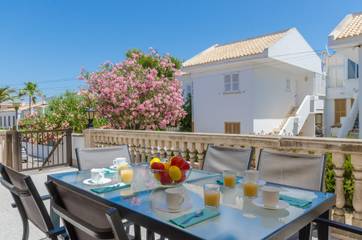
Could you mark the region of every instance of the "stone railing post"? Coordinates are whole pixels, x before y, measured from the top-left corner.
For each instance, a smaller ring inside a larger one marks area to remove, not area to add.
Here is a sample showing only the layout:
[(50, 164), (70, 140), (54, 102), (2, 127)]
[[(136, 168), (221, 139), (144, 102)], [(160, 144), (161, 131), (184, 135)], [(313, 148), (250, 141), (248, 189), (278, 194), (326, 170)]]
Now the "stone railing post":
[(194, 167), (201, 168), (203, 166), (204, 156), (205, 148), (205, 144), (203, 143), (198, 143), (196, 144), (197, 156), (197, 167), (195, 163), (194, 166)]
[(354, 186), (353, 201), (352, 200), (353, 208), (353, 213), (352, 224), (355, 226), (362, 227), (362, 154), (352, 154), (351, 156), (351, 160), (353, 167)]
[(197, 151), (196, 153), (195, 143), (191, 142), (187, 142), (187, 148), (189, 152), (189, 159), (191, 166), (195, 166), (194, 165), (196, 159)]
[(90, 148), (90, 147), (94, 147), (93, 137), (92, 134), (91, 129), (85, 129), (83, 132), (85, 144), (85, 147)]
[(335, 175), (335, 180), (336, 184), (335, 185), (336, 203), (336, 207), (333, 215), (333, 219), (339, 222), (345, 223), (345, 213), (344, 208), (345, 204), (344, 185), (343, 187), (344, 175), (344, 167), (345, 155), (342, 153), (332, 153), (332, 159), (334, 167)]

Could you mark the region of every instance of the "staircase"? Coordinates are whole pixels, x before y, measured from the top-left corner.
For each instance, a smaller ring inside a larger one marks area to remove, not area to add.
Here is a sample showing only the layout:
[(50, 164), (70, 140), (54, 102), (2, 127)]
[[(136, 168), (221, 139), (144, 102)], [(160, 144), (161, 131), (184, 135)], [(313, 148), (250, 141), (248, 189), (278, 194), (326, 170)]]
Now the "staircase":
[[(337, 133), (337, 137), (340, 138), (344, 138), (350, 135), (355, 135), (356, 131), (357, 128), (358, 130), (358, 123), (357, 121), (358, 117), (359, 110), (358, 103), (358, 96), (355, 101), (353, 103), (352, 107), (350, 111), (346, 117), (341, 118), (341, 127)], [(356, 125), (356, 121), (357, 123), (357, 127)]]
[(318, 113), (318, 109), (322, 111), (323, 107), (323, 100), (319, 99), (319, 97), (314, 95), (309, 95), (305, 96), (301, 104), (298, 108), (293, 116), (289, 116), (286, 120), (281, 129), (278, 135), (295, 136), (299, 135), (301, 130), (303, 127), (310, 114)]

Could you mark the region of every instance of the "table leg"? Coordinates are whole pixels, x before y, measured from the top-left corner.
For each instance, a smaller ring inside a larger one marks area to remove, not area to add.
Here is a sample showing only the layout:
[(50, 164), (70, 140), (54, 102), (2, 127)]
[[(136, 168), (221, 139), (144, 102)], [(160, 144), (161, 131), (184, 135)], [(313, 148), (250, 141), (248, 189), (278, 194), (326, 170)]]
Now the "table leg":
[[(318, 239), (321, 240), (328, 240), (329, 238), (329, 228), (327, 224), (323, 223), (318, 223)], [(329, 210), (323, 213), (323, 214), (318, 217), (323, 219), (330, 220), (330, 212)]]
[(310, 222), (309, 224), (308, 224), (299, 231), (299, 240), (310, 240), (311, 226)]
[(134, 232), (135, 236), (134, 239), (137, 240), (141, 240), (141, 227), (138, 225), (134, 224)]
[(52, 205), (53, 205), (52, 199), (50, 202), (50, 218), (53, 224), (54, 228), (59, 228), (60, 226), (60, 217), (56, 214), (54, 213)]

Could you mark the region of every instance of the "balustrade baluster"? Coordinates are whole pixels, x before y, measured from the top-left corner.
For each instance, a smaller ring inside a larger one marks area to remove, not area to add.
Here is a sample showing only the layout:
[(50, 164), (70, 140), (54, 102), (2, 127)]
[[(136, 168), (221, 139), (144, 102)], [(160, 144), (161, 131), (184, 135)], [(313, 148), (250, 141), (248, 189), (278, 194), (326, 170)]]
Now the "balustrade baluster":
[(197, 156), (197, 166), (195, 163), (194, 166), (195, 167), (200, 169), (203, 165), (205, 150), (205, 144), (203, 143), (198, 143), (196, 144)]
[(169, 158), (171, 157), (172, 151), (172, 141), (168, 141), (166, 147), (166, 155), (167, 153), (166, 157)]
[(143, 139), (141, 139), (140, 149), (141, 153), (141, 157), (139, 158), (141, 158), (141, 162), (147, 162), (146, 155), (146, 141), (143, 137)]
[[(353, 208), (353, 213), (352, 224), (355, 226), (362, 227), (362, 154), (352, 154), (351, 159), (351, 160), (353, 167), (354, 185), (353, 202), (352, 200)], [(361, 237), (360, 235), (359, 238)]]
[(160, 140), (159, 142), (159, 146), (160, 158), (165, 158), (166, 156), (165, 146), (165, 142), (164, 140)]
[(152, 152), (151, 154), (152, 148), (151, 139), (146, 139), (145, 149), (146, 157), (147, 158), (145, 158), (147, 162), (151, 160), (152, 158)]
[(187, 148), (189, 153), (189, 157), (188, 161), (189, 160), (192, 167), (194, 167), (194, 165), (196, 158), (197, 154), (195, 144), (196, 143), (190, 142), (187, 143)]
[[(336, 207), (334, 210), (333, 219), (336, 221), (340, 222), (345, 223), (345, 212), (344, 208), (345, 204), (345, 199), (343, 183), (344, 177), (344, 167), (345, 155), (342, 153), (332, 153), (332, 159), (334, 167), (335, 175), (335, 185), (336, 203)], [(340, 232), (339, 230), (335, 229), (335, 232)]]

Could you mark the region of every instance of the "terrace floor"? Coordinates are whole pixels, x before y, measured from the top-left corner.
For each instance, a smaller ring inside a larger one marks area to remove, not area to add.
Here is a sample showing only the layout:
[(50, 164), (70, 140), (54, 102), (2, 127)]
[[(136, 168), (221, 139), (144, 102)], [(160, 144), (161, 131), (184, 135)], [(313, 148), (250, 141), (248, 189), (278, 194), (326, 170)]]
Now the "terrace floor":
[[(0, 207), (1, 211), (0, 222), (0, 239), (14, 239), (22, 239), (22, 229), (21, 219), (17, 209), (11, 208), (10, 203), (13, 202), (12, 198), (10, 194), (5, 188), (0, 185)], [(41, 195), (46, 195), (47, 193), (44, 183), (47, 179), (47, 175), (55, 173), (71, 171), (76, 171), (76, 168), (66, 167), (56, 167), (52, 168), (46, 168), (40, 171), (38, 170), (27, 171), (23, 173), (31, 176), (37, 188)], [(33, 240), (46, 239), (44, 234), (33, 225), (30, 222), (30, 229), (29, 240)], [(45, 205), (49, 210), (49, 201), (45, 201)], [(145, 231), (142, 231), (142, 238), (146, 237), (145, 236)], [(348, 239), (350, 238), (341, 237), (340, 239)], [(337, 239), (336, 237), (331, 239)]]

